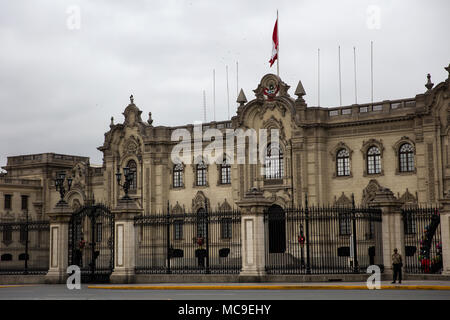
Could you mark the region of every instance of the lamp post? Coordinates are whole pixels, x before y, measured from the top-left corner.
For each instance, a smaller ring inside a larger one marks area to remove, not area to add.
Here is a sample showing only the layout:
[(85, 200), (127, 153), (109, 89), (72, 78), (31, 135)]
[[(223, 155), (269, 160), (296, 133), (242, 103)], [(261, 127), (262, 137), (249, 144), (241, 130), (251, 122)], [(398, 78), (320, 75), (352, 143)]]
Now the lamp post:
[[(64, 197), (66, 193), (66, 190), (64, 184), (64, 183), (66, 179), (66, 173), (64, 172), (60, 172), (62, 173), (58, 173), (56, 179), (55, 178), (55, 183), (56, 191), (59, 191), (61, 199), (59, 200), (58, 205), (66, 204)], [(73, 179), (69, 177), (67, 180), (68, 189), (67, 191), (70, 191)]]
[(119, 166), (116, 174), (117, 184), (121, 187), (123, 188), (125, 194), (122, 198), (122, 200), (131, 200), (131, 199), (128, 194), (130, 187), (134, 177), (134, 173), (129, 167), (125, 167), (123, 168), (124, 176), (125, 180), (123, 184), (121, 184), (121, 179), (122, 175), (120, 171), (120, 170)]

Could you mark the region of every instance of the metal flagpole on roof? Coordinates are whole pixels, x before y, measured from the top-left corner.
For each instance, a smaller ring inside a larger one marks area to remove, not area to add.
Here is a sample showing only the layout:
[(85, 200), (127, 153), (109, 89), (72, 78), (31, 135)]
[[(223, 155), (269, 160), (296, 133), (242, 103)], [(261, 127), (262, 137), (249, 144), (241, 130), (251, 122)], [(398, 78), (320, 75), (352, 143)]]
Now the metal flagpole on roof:
[(371, 41), (371, 102), (373, 105), (373, 41)]
[(206, 122), (206, 97), (205, 90), (203, 90), (203, 107), (204, 119), (205, 124)]
[(357, 86), (356, 69), (356, 49), (357, 48), (353, 47), (354, 55), (354, 80), (355, 96), (355, 104), (357, 104)]
[(280, 53), (279, 46), (280, 41), (279, 38), (279, 26), (278, 9), (277, 12), (277, 43), (278, 41), (277, 48), (277, 75), (279, 78), (279, 62), (280, 56), (279, 51)]
[(341, 61), (340, 50), (340, 46), (338, 46), (338, 56), (339, 72), (339, 98), (340, 106), (342, 106), (342, 98), (341, 81)]
[(320, 50), (318, 47), (318, 106), (320, 106)]
[(230, 119), (230, 112), (229, 95), (229, 89), (228, 72), (228, 65), (226, 65), (226, 76), (227, 92), (227, 100), (228, 114), (228, 118), (226, 119)]
[(213, 69), (213, 108), (214, 122), (216, 119), (216, 109), (215, 92), (215, 69)]

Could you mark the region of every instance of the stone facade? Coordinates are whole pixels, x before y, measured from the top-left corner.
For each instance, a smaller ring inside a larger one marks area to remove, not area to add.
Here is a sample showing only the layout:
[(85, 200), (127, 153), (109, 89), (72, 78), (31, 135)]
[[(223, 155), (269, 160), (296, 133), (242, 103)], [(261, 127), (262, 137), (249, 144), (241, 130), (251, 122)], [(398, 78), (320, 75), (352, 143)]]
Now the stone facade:
[[(350, 199), (353, 192), (357, 204), (367, 204), (381, 187), (388, 187), (403, 203), (437, 203), (450, 188), (449, 130), (450, 126), (449, 79), (409, 99), (386, 101), (333, 108), (308, 107), (303, 97), (305, 93), (301, 84), (297, 86), (295, 99), (289, 95), (289, 86), (272, 73), (263, 77), (255, 92), (255, 99), (248, 102), (243, 92), (239, 96), (237, 114), (229, 121), (203, 123), (203, 130), (214, 127), (224, 133), (228, 129), (279, 129), (283, 169), (278, 179), (266, 179), (263, 164), (231, 164), (231, 178), (223, 185), (221, 178), (221, 164), (212, 163), (206, 166), (206, 184), (199, 186), (197, 182), (197, 169), (195, 164), (183, 164), (181, 174), (182, 183), (174, 184), (174, 164), (171, 159), (171, 152), (176, 143), (170, 140), (175, 129), (185, 129), (192, 133), (195, 125), (177, 127), (155, 126), (150, 113), (147, 121), (142, 121), (142, 111), (135, 105), (133, 97), (123, 113), (125, 122), (117, 124), (112, 120), (103, 145), (98, 148), (103, 154), (103, 165), (96, 167), (89, 164), (89, 158), (54, 154), (42, 154), (8, 157), (7, 165), (2, 168), (8, 172), (0, 177), (0, 216), (2, 220), (21, 218), (20, 195), (30, 195), (29, 213), (39, 219), (54, 208), (59, 199), (59, 193), (55, 190), (54, 181), (57, 172), (64, 171), (73, 178), (72, 188), (66, 195), (66, 200), (73, 209), (89, 201), (102, 202), (114, 209), (123, 192), (117, 184), (115, 174), (117, 170), (131, 164), (136, 167), (136, 181), (129, 193), (145, 214), (165, 210), (167, 203), (185, 210), (196, 210), (207, 201), (214, 208), (227, 203), (233, 208), (253, 186), (262, 191), (264, 198), (283, 207), (301, 205), (307, 192), (311, 204), (329, 204)], [(405, 143), (412, 147), (412, 168), (401, 171), (400, 149)], [(346, 175), (338, 175), (337, 152), (347, 150), (348, 163)], [(370, 173), (368, 153), (373, 146), (379, 150), (379, 170)], [(12, 209), (5, 209), (4, 201), (7, 194), (12, 194)], [(203, 148), (212, 142), (203, 141)]]

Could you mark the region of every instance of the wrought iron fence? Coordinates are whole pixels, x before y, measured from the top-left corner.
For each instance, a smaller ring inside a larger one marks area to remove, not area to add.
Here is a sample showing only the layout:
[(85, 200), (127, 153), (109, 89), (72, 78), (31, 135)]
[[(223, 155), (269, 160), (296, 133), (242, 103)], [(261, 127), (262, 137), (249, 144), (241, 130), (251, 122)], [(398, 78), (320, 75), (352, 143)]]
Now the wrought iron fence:
[(402, 211), (404, 227), (405, 250), (404, 259), (404, 270), (408, 273), (420, 274), (441, 273), (443, 268), (442, 261), (442, 244), (441, 239), (440, 216), (438, 208), (429, 207), (421, 207), (417, 206), (404, 208)]
[(136, 273), (141, 274), (164, 273), (179, 273), (184, 274), (193, 273), (230, 274), (239, 273), (241, 268), (241, 216), (239, 211), (233, 210), (210, 212), (201, 208), (198, 212), (186, 213), (166, 213), (142, 215), (135, 218), (136, 238)]
[(268, 274), (331, 274), (354, 273), (365, 273), (369, 265), (379, 265), (382, 269), (381, 209), (357, 207), (353, 206), (348, 207), (330, 206), (316, 206), (300, 208), (289, 208), (285, 210), (277, 206), (271, 206), (265, 215), (266, 251), (266, 270)]
[(0, 223), (0, 274), (46, 274), (49, 268), (49, 222), (45, 221), (25, 221), (21, 222), (4, 222)]

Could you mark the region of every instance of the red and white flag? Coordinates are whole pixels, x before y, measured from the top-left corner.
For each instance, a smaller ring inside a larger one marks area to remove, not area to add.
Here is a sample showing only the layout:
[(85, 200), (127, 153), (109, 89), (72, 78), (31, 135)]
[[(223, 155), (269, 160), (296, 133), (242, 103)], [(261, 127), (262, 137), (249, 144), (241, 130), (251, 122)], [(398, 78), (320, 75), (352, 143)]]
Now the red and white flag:
[(275, 61), (276, 60), (278, 59), (278, 44), (279, 46), (278, 39), (278, 26), (277, 28), (278, 20), (278, 16), (277, 14), (277, 19), (274, 28), (272, 38), (272, 54), (271, 58), (269, 62), (271, 67)]

